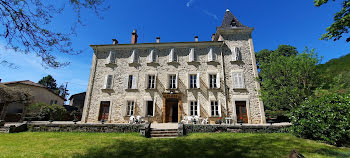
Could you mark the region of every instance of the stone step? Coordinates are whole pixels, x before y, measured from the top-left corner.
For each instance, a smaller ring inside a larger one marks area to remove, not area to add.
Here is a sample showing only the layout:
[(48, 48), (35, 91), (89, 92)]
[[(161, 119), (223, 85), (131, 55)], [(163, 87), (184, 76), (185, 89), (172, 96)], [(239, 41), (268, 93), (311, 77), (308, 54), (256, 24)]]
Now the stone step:
[(1, 128), (0, 129), (0, 133), (9, 133), (9, 128), (3, 127)]
[(152, 134), (156, 134), (169, 133), (176, 133), (177, 135), (178, 131), (176, 130), (174, 131), (151, 131)]
[(172, 133), (163, 133), (155, 134), (151, 133), (151, 137), (176, 137), (178, 136), (177, 132), (176, 134)]
[(152, 128), (151, 131), (177, 131), (179, 129), (156, 129)]

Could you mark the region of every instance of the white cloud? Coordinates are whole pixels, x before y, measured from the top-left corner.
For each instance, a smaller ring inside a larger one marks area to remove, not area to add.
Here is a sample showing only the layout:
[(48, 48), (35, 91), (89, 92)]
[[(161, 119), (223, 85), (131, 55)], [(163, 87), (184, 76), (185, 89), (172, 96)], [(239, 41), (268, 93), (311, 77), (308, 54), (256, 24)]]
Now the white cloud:
[(193, 4), (195, 0), (189, 0), (186, 4), (187, 7), (189, 7)]
[(201, 10), (207, 15), (212, 17), (217, 20), (219, 20), (216, 14), (210, 12), (204, 9)]

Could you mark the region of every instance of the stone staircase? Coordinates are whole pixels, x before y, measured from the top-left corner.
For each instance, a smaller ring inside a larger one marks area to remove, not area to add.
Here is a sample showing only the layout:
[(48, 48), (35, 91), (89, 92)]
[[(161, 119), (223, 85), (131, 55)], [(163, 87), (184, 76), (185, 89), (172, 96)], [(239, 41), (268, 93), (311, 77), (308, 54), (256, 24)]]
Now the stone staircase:
[(178, 124), (176, 123), (153, 123), (155, 124), (151, 124), (151, 129), (150, 134), (151, 132), (151, 138), (174, 138), (178, 137)]
[(151, 129), (151, 137), (154, 138), (173, 138), (178, 137), (178, 130), (176, 129)]
[(9, 133), (10, 129), (9, 127), (1, 126), (0, 129), (0, 133)]

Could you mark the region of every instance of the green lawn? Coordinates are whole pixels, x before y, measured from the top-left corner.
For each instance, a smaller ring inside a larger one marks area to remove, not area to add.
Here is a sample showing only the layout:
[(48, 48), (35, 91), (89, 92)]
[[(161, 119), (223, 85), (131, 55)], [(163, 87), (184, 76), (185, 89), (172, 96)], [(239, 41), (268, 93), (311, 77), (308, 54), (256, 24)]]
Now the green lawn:
[(266, 158), (271, 157), (288, 157), (289, 152), (294, 148), (308, 158), (315, 157), (350, 157), (350, 148), (339, 148), (310, 140), (300, 139), (288, 134), (250, 134), (228, 133), (213, 133), (191, 134), (190, 136), (172, 139), (149, 139), (141, 137), (138, 133), (121, 134), (113, 133), (61, 133), (39, 132), (35, 133), (27, 132), (22, 133), (10, 134), (0, 134), (0, 156), (3, 157), (153, 157), (151, 158), (160, 157), (231, 157), (262, 157)]

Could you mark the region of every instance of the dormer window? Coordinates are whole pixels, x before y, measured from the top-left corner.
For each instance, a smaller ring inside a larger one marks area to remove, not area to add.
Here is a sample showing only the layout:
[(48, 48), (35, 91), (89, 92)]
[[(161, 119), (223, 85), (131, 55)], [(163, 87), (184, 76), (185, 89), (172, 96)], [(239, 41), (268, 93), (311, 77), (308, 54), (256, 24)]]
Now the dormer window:
[(208, 51), (208, 62), (212, 62), (216, 61), (216, 55), (213, 49), (214, 48), (209, 48)]
[(195, 48), (190, 48), (189, 51), (189, 62), (196, 62), (198, 60), (198, 56), (196, 50), (195, 52)]
[(169, 51), (169, 62), (177, 62), (177, 55), (175, 51), (175, 48), (171, 48)]
[(107, 60), (106, 64), (115, 64), (116, 52), (114, 51), (110, 51), (108, 57), (107, 56)]
[(151, 49), (149, 53), (148, 60), (149, 63), (155, 63), (157, 60), (157, 51), (155, 49)]
[(233, 27), (237, 27), (237, 24), (235, 20), (232, 20), (230, 25)]
[(139, 55), (138, 56), (138, 52), (135, 48), (134, 50), (132, 50), (130, 58), (130, 63), (138, 63)]

